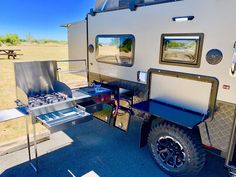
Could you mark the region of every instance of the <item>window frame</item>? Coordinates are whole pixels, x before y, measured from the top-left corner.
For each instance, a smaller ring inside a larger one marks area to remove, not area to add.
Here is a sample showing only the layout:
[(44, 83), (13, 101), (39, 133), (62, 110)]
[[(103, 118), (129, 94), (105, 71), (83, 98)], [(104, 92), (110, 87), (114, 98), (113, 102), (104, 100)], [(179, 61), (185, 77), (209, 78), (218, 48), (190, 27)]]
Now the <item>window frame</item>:
[[(170, 34), (166, 33), (168, 34), (162, 34), (161, 36), (159, 60), (159, 64), (168, 65), (180, 66), (187, 67), (200, 68), (201, 63), (202, 53), (204, 38), (204, 33), (168, 33)], [(163, 57), (163, 55), (165, 47), (164, 41), (165, 42), (164, 38), (168, 36), (169, 37), (173, 36), (174, 37), (188, 37), (195, 36), (199, 37), (199, 39), (197, 43), (197, 47), (195, 57), (197, 60), (197, 62), (193, 64), (187, 62), (175, 61), (164, 60)]]
[[(95, 58), (96, 62), (108, 64), (120, 66), (127, 67), (132, 67), (134, 65), (135, 59), (135, 36), (132, 34), (103, 34), (101, 35), (97, 35), (95, 39)], [(98, 45), (98, 38), (101, 37), (106, 38), (110, 38), (114, 37), (112, 38), (124, 37), (128, 37), (132, 38), (132, 46), (131, 50), (132, 54), (132, 58), (131, 59), (132, 63), (129, 65), (125, 64), (127, 65), (117, 63), (107, 62), (100, 61), (96, 60), (99, 58), (97, 58), (98, 54), (97, 43)]]

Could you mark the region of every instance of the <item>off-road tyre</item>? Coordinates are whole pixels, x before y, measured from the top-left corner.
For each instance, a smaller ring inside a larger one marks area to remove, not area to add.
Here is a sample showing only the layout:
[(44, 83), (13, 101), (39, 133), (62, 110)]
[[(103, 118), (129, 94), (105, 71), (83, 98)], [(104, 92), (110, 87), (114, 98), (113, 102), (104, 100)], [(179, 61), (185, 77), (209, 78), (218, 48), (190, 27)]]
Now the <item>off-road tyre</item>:
[(229, 170), (229, 177), (236, 177), (236, 170)]
[[(204, 150), (198, 133), (195, 132), (186, 128), (181, 127), (171, 123), (166, 122), (162, 122), (157, 125), (157, 127), (153, 128), (150, 133), (148, 139), (148, 145), (154, 159), (158, 165), (163, 171), (169, 175), (177, 177), (190, 177), (197, 176), (205, 164), (206, 158), (205, 150)], [(174, 157), (164, 159), (165, 157), (169, 157), (168, 154), (172, 154), (170, 155)]]

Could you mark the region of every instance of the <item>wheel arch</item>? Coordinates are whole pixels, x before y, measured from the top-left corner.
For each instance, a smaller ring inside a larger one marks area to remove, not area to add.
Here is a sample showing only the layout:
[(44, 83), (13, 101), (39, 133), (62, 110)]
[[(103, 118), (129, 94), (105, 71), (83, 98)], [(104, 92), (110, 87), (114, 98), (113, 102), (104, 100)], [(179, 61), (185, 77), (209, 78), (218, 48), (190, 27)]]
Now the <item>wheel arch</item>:
[(202, 144), (202, 141), (199, 127), (197, 125), (195, 126), (191, 129), (187, 127), (177, 124), (173, 122), (171, 122), (162, 118), (153, 116), (149, 116), (149, 119), (145, 119), (142, 123), (140, 130), (140, 148), (141, 148), (147, 145), (148, 136), (152, 129), (158, 124), (159, 124), (163, 122), (167, 122), (168, 123), (173, 124), (183, 129), (189, 130), (198, 135)]

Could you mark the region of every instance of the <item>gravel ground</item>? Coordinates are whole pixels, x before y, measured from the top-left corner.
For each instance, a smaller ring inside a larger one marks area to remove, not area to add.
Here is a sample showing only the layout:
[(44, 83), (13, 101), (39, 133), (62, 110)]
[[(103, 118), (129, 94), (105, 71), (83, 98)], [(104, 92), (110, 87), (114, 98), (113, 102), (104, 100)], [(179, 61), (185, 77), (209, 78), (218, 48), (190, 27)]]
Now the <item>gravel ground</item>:
[[(2, 169), (3, 172), (0, 176), (3, 177), (67, 177), (73, 176), (81, 176), (91, 171), (93, 171), (101, 177), (166, 177), (168, 176), (157, 167), (149, 152), (147, 147), (139, 149), (139, 137), (140, 121), (134, 119), (132, 122), (129, 133), (125, 133), (121, 132), (115, 128), (113, 128), (102, 122), (97, 120), (94, 120), (87, 123), (68, 129), (65, 133), (73, 140), (72, 144), (42, 155), (39, 157), (40, 171), (38, 175), (35, 174), (27, 162), (19, 164), (7, 169)], [(218, 157), (208, 154), (207, 157), (207, 162), (206, 166), (201, 173), (199, 177), (226, 177), (227, 173), (224, 167), (224, 160)], [(15, 160), (13, 159), (3, 159), (9, 156), (0, 157), (0, 170), (1, 168), (1, 164), (6, 160)], [(15, 159), (19, 158), (16, 154)]]

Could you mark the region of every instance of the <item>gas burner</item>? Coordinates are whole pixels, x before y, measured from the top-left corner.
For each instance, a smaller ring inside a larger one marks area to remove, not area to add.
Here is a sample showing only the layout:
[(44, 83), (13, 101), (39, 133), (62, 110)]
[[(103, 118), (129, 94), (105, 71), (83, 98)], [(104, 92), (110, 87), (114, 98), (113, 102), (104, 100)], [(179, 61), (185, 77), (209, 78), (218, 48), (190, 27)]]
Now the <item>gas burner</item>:
[(58, 92), (59, 93), (43, 94), (37, 95), (33, 97), (30, 97), (28, 103), (30, 108), (31, 107), (37, 107), (39, 106), (51, 104), (59, 102), (66, 100), (67, 100), (68, 96), (66, 94)]

